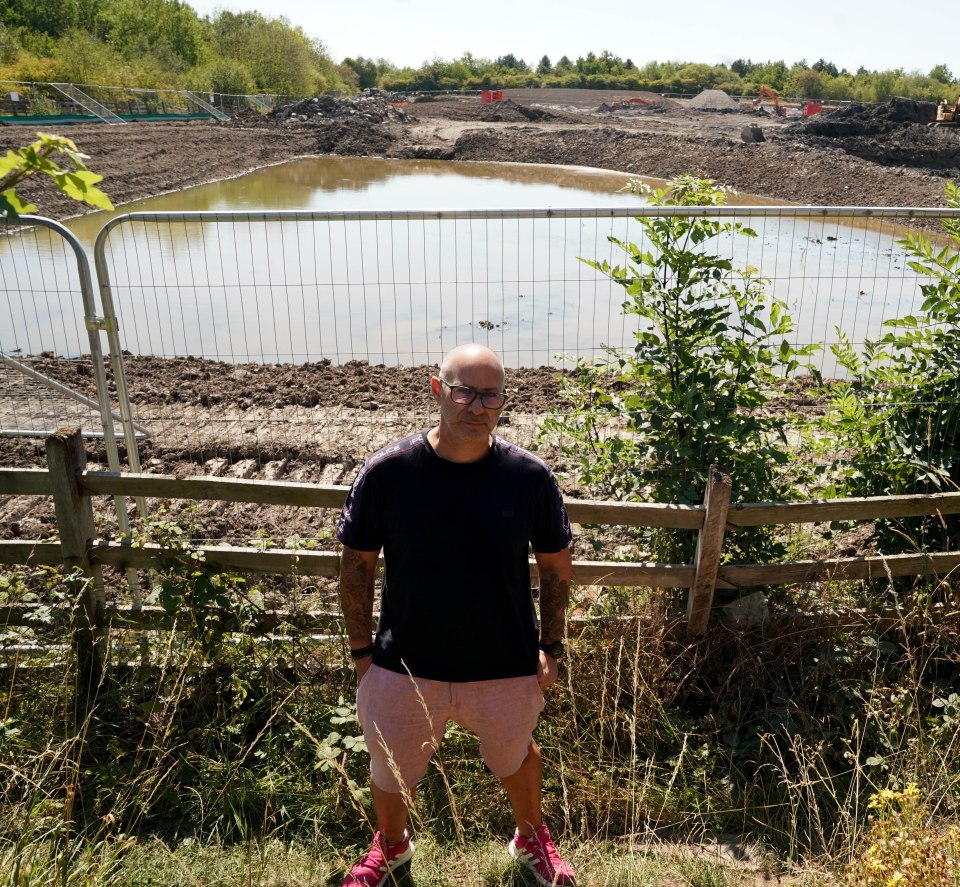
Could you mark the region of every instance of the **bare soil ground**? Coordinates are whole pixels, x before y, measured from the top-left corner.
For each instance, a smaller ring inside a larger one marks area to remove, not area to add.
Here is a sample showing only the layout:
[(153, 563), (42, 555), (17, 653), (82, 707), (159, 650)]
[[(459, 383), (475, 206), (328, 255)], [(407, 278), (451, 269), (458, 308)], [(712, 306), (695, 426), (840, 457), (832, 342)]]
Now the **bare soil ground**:
[[(429, 394), (429, 380), (436, 366), (389, 367), (356, 360), (339, 366), (325, 362), (297, 365), (230, 364), (196, 357), (170, 358), (127, 356), (124, 365), (136, 418), (154, 433), (138, 446), (144, 472), (182, 476), (198, 475), (348, 485), (365, 457), (388, 442), (434, 424), (436, 407)], [(291, 535), (310, 540), (329, 539), (337, 513), (314, 509), (207, 502), (190, 511), (188, 521), (196, 538), (244, 545), (265, 535), (278, 544)], [(535, 446), (540, 420), (563, 407), (561, 371), (548, 367), (507, 369), (508, 401), (497, 431), (524, 447)], [(41, 539), (57, 533), (51, 500), (47, 497), (0, 497), (0, 538)], [(43, 354), (27, 361), (34, 370), (89, 398), (96, 397), (90, 358), (67, 359)], [(42, 438), (0, 438), (0, 467), (45, 467)], [(562, 491), (572, 498), (591, 498), (579, 485), (574, 471), (555, 445), (545, 441), (537, 452), (559, 472)], [(625, 559), (645, 556), (635, 548), (633, 532), (611, 528), (606, 532), (604, 558)], [(820, 408), (800, 380), (785, 384), (775, 409), (811, 411)], [(62, 401), (62, 420), (50, 424), (98, 430), (100, 421), (91, 411), (84, 422), (70, 401)], [(88, 468), (107, 471), (106, 453), (100, 440), (86, 440)], [(111, 502), (106, 498), (97, 501), (102, 537), (116, 530)], [(21, 395), (20, 399), (43, 399), (48, 416), (56, 412), (56, 394), (40, 386)], [(584, 537), (575, 541), (575, 556), (591, 560), (598, 558), (592, 542)], [(175, 514), (183, 513), (185, 502), (172, 507)], [(153, 515), (160, 503), (150, 502)]]
[[(609, 111), (615, 98), (629, 99), (634, 94), (587, 90), (506, 90), (504, 102), (485, 106), (476, 98), (443, 98), (395, 107), (378, 98), (345, 103), (330, 99), (264, 117), (251, 111), (224, 122), (133, 123), (126, 126), (86, 125), (70, 126), (68, 134), (90, 158), (89, 166), (105, 176), (103, 187), (117, 204), (240, 174), (262, 166), (308, 155), (329, 154), (562, 164), (594, 167), (662, 178), (693, 172), (752, 195), (801, 204), (893, 206), (941, 206), (945, 181), (960, 179), (960, 129), (928, 129), (934, 106), (899, 100), (877, 107), (855, 105), (810, 120), (771, 117), (743, 105), (739, 112), (696, 108), (676, 100)], [(61, 218), (77, 212), (77, 204), (29, 181), (21, 190), (25, 196), (39, 196), (45, 213)], [(31, 136), (19, 127), (0, 128), (0, 151), (17, 147)], [(740, 133), (751, 124), (761, 127), (766, 140), (747, 144)]]
[[(225, 363), (197, 358), (128, 357), (124, 361), (136, 418), (155, 434), (138, 448), (143, 470), (152, 473), (219, 476), (348, 485), (365, 456), (391, 441), (432, 424), (435, 410), (427, 389), (436, 367), (385, 367), (357, 361), (338, 366), (325, 362), (295, 366)], [(190, 518), (198, 537), (244, 544), (262, 530), (281, 540), (294, 533), (308, 540), (330, 532), (336, 515), (309, 509), (207, 503)], [(510, 399), (501, 419), (501, 434), (524, 445), (532, 444), (537, 418), (558, 406), (560, 385), (558, 371), (544, 368), (507, 371)], [(92, 410), (80, 417), (75, 404), (49, 389), (8, 374), (0, 374), (0, 382), (10, 386), (0, 405), (10, 400), (43, 402), (40, 411), (33, 402), (21, 406), (24, 412), (45, 413), (52, 428), (63, 425), (97, 431), (100, 422)], [(51, 500), (25, 496), (0, 498), (0, 538), (38, 539), (56, 532)], [(28, 359), (31, 368), (89, 398), (96, 397), (90, 358), (67, 359), (46, 355)], [(0, 465), (7, 467), (44, 467), (42, 438), (0, 438)], [(88, 467), (106, 471), (106, 453), (100, 440), (87, 439)], [(106, 532), (112, 529), (109, 502), (103, 501)], [(2, 427), (16, 427), (5, 419)], [(568, 492), (577, 492), (571, 481)]]

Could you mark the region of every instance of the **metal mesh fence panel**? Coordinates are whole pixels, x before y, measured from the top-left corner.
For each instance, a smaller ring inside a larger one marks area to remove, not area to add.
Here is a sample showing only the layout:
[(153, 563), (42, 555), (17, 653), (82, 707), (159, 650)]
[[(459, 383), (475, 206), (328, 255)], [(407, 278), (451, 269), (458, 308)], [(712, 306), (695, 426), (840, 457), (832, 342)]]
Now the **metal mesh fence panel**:
[[(508, 367), (569, 367), (574, 359), (602, 357), (610, 349), (632, 350), (638, 322), (621, 310), (623, 290), (579, 258), (624, 264), (626, 256), (610, 237), (633, 243), (643, 253), (651, 248), (637, 215), (652, 215), (650, 207), (633, 209), (359, 213), (134, 213), (111, 222), (98, 241), (98, 272), (108, 279), (126, 350), (147, 365), (159, 358), (196, 360), (184, 373), (212, 383), (195, 410), (168, 387), (163, 393), (170, 403), (147, 406), (137, 388), (137, 361), (129, 362), (135, 415), (158, 435), (188, 433), (225, 450), (268, 440), (288, 446), (313, 445), (342, 424), (352, 429), (370, 428), (365, 445), (392, 438), (398, 427), (415, 427), (430, 420), (430, 401), (412, 415), (386, 414), (376, 391), (338, 391), (336, 403), (327, 403), (323, 367), (365, 364), (407, 368), (434, 365), (451, 346), (472, 340), (498, 349)], [(726, 220), (747, 224), (757, 236), (724, 235), (702, 247), (728, 257), (736, 268), (754, 268), (773, 296), (785, 302), (797, 325), (790, 344), (820, 346), (811, 362), (827, 378), (839, 372), (830, 347), (842, 332), (856, 348), (881, 334), (885, 320), (910, 313), (918, 304), (920, 282), (898, 243), (904, 219), (885, 212), (741, 207), (723, 211)], [(265, 405), (257, 376), (276, 375), (277, 398)], [(533, 425), (516, 416), (515, 429), (523, 444), (532, 441)], [(243, 378), (258, 383), (244, 395)], [(422, 371), (424, 392), (430, 372)]]
[(213, 116), (219, 113), (228, 115), (251, 110), (263, 112), (296, 100), (296, 96), (269, 94), (248, 95), (168, 89), (159, 89), (88, 84), (0, 81), (0, 116), (44, 117), (62, 115), (71, 115), (92, 120), (101, 119), (95, 109), (87, 104), (88, 98), (107, 112), (129, 119), (186, 115)]
[[(538, 214), (513, 213), (193, 214), (132, 214), (101, 238), (100, 273), (108, 277), (125, 349), (144, 360), (126, 360), (136, 417), (159, 436), (187, 436), (211, 453), (263, 453), (265, 447), (317, 448), (321, 442), (355, 440), (362, 451), (429, 422), (432, 404), (426, 396), (430, 370), (446, 350), (465, 341), (482, 341), (499, 351), (508, 367), (562, 366), (577, 355), (599, 355), (604, 344), (627, 345), (635, 328), (621, 312), (619, 289), (576, 258), (614, 255), (606, 234), (629, 235), (631, 218), (562, 217), (543, 210)], [(197, 358), (183, 372), (212, 382), (195, 410), (179, 401), (175, 390), (161, 392), (168, 402), (147, 406), (138, 390), (138, 368), (153, 369), (157, 358), (186, 358)], [(420, 406), (410, 411), (410, 398), (388, 396), (392, 384), (377, 366), (424, 369), (403, 378), (421, 392)], [(535, 427), (519, 405), (512, 415), (516, 436), (530, 444)], [(344, 374), (356, 373), (356, 388), (342, 388)], [(333, 381), (329, 367), (344, 368)], [(271, 385), (276, 396), (263, 397)]]
[(86, 321), (94, 296), (84, 253), (80, 252), (69, 231), (54, 223), (33, 219), (29, 227), (6, 224), (0, 230), (0, 383), (4, 392), (0, 414), (0, 431), (5, 436), (42, 436), (63, 425), (80, 427), (87, 437), (101, 437), (105, 431), (96, 385), (97, 363), (91, 355), (93, 341)]

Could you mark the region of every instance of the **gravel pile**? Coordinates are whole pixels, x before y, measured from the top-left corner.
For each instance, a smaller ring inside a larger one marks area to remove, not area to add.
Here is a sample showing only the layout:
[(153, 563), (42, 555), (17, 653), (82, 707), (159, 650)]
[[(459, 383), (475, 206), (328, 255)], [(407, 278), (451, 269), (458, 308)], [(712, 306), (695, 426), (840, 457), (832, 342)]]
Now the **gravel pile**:
[(721, 90), (705, 90), (688, 102), (688, 107), (698, 110), (715, 111), (738, 111), (742, 108), (737, 101)]
[(361, 94), (362, 97), (378, 97), (383, 99), (388, 102), (396, 102), (407, 103), (413, 101), (418, 101), (422, 99), (423, 95), (416, 93), (407, 93), (395, 92), (373, 88), (367, 88)]

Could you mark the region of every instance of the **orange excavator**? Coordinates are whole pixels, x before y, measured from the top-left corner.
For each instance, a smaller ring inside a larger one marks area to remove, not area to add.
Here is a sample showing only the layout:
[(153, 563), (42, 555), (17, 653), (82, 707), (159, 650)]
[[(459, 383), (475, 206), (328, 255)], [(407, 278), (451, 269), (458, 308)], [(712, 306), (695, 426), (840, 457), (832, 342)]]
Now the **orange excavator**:
[(761, 84), (758, 97), (753, 103), (754, 109), (763, 111), (763, 98), (766, 96), (772, 99), (774, 116), (781, 117), (786, 117), (785, 110), (780, 106), (777, 94), (772, 88)]

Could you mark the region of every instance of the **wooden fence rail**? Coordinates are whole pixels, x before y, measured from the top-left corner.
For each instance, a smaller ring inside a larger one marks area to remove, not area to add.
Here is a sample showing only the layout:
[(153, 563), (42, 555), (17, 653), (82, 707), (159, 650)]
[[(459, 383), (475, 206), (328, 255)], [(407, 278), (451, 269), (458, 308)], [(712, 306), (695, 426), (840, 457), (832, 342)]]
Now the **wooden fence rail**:
[[(838, 579), (867, 579), (908, 575), (946, 575), (960, 566), (960, 551), (808, 560), (773, 564), (722, 564), (724, 536), (728, 528), (953, 514), (960, 514), (960, 493), (808, 501), (730, 504), (731, 477), (717, 468), (712, 469), (703, 506), (565, 500), (574, 523), (683, 529), (699, 533), (695, 559), (689, 564), (576, 560), (573, 575), (575, 583), (639, 587), (688, 589), (687, 632), (693, 638), (707, 631), (715, 590)], [(60, 542), (0, 541), (0, 564), (43, 565), (77, 567), (88, 580), (82, 601), (83, 623), (74, 639), (80, 654), (94, 664), (99, 660), (107, 623), (136, 628), (161, 627), (166, 623), (162, 611), (149, 608), (105, 608), (100, 572), (105, 565), (120, 570), (157, 568), (171, 553), (156, 545), (136, 546), (94, 539), (90, 496), (128, 496), (221, 501), (340, 509), (349, 487), (285, 482), (86, 471), (78, 432), (58, 432), (47, 440), (48, 469), (0, 469), (0, 495), (42, 495), (54, 497)], [(337, 577), (340, 557), (335, 551), (270, 550), (232, 546), (205, 546), (198, 549), (210, 567), (242, 571), (322, 577)], [(29, 624), (32, 615), (30, 606), (0, 607), (0, 623)], [(336, 617), (329, 614), (309, 614), (300, 618), (299, 628), (329, 629)], [(279, 622), (281, 615), (266, 613), (262, 621), (265, 630)]]

